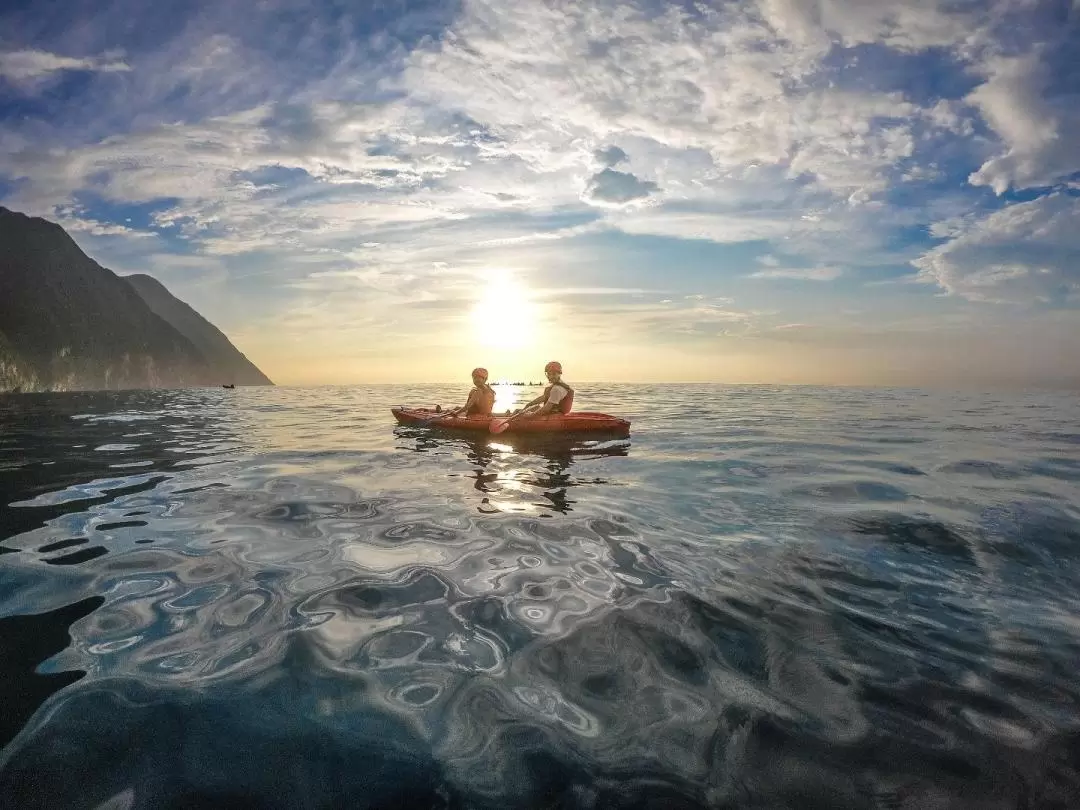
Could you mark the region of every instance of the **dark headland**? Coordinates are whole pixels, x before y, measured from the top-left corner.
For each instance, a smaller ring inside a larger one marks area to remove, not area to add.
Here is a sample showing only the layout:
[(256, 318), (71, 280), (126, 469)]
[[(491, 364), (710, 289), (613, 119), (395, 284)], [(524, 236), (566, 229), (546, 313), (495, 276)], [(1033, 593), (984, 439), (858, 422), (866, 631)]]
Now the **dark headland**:
[(187, 304), (174, 297), (160, 282), (148, 275), (119, 276), (87, 256), (60, 225), (0, 207), (0, 391), (94, 390), (105, 389), (274, 384), (232, 344), (224, 334)]

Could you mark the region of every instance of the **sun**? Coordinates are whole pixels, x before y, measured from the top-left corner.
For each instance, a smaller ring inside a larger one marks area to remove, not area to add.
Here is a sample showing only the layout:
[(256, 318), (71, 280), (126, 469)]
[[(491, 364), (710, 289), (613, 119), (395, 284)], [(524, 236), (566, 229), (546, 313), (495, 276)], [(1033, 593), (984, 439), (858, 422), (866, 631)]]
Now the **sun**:
[(538, 308), (531, 299), (527, 289), (512, 279), (492, 275), (471, 314), (471, 323), (474, 336), (479, 345), (490, 348), (521, 349), (531, 346), (535, 335)]

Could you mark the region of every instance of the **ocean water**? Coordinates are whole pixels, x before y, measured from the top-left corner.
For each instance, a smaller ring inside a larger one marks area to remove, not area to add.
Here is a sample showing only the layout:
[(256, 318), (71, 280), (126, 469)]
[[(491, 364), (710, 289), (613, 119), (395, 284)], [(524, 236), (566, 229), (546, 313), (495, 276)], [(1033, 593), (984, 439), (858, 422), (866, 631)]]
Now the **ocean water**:
[[(1074, 394), (1019, 395), (788, 387), (578, 385), (578, 406), (632, 419), (629, 440), (541, 441), (396, 427), (390, 406), (463, 402), (466, 385), (158, 391), (0, 397), (0, 808), (877, 808), (1072, 808), (1080, 801), (1080, 405)], [(536, 393), (531, 389), (500, 389), (499, 409)]]

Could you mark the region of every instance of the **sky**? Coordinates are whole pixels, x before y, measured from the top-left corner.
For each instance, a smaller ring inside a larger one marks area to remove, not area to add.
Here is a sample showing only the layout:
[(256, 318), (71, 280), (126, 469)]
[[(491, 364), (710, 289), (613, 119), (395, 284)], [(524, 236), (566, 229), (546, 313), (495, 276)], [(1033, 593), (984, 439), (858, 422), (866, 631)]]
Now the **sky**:
[(45, 12), (31, 0), (5, 0), (0, 6), (0, 205), (60, 222), (91, 257), (118, 273), (149, 272), (223, 330), (274, 382), (297, 385), (461, 380), (481, 364), (497, 379), (541, 379), (545, 361), (560, 359), (569, 380), (690, 381), (877, 385), (1080, 386), (1080, 1), (766, 0), (738, 3), (477, 0), (147, 3), (130, 0), (57, 0)]

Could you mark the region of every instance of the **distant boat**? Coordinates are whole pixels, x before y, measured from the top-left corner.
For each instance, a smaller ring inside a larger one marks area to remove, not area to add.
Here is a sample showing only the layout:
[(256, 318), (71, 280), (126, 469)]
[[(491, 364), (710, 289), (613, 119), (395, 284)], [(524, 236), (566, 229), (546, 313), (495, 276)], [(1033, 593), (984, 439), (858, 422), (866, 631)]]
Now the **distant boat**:
[(235, 384), (223, 384), (222, 387), (226, 389), (233, 389), (235, 388)]

